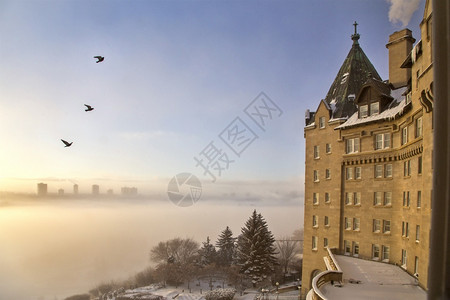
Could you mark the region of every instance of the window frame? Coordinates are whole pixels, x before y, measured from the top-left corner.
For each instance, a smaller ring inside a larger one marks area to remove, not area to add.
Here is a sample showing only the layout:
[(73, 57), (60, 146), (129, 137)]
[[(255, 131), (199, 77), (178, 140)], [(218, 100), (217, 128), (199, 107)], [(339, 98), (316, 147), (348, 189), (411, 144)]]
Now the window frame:
[(319, 127), (320, 129), (324, 129), (325, 127), (325, 117), (319, 117)]
[[(370, 116), (377, 115), (380, 113), (380, 107), (379, 102), (372, 102), (371, 104), (370, 102), (369, 110)], [(376, 106), (376, 112), (373, 112), (373, 111)]]
[(359, 118), (365, 118), (369, 116), (369, 106), (367, 104), (359, 106)]
[(385, 234), (389, 234), (391, 231), (391, 221), (389, 220), (384, 220), (383, 218), (382, 231)]
[(313, 155), (314, 159), (318, 159), (320, 158), (320, 154), (319, 149), (320, 151), (319, 145), (314, 145), (313, 150)]
[(380, 233), (381, 231), (381, 220), (379, 219), (373, 219), (373, 226), (372, 230), (373, 230), (372, 232), (376, 233)]
[(415, 120), (415, 138), (417, 138), (422, 137), (423, 133), (423, 121), (422, 116)]
[(404, 144), (408, 143), (408, 126), (406, 126), (402, 128), (401, 133), (401, 145), (406, 145)]

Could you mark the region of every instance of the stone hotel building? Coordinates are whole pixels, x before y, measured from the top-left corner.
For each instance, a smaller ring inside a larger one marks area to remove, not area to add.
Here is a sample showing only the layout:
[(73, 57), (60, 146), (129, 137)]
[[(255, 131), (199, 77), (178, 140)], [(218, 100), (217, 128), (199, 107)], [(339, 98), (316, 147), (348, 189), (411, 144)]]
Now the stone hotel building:
[(351, 48), (325, 98), (321, 100), (315, 112), (307, 111), (304, 132), (306, 149), (305, 166), (305, 210), (302, 291), (304, 297), (311, 288), (313, 278), (327, 268), (324, 262), (328, 247), (336, 249), (337, 253), (362, 259), (397, 265), (413, 276), (417, 277), (420, 286), (427, 290), (427, 278), (431, 213), (433, 143), (433, 67), (431, 25), (432, 20), (431, 1), (427, 0), (421, 27), (421, 39), (416, 41), (410, 30), (406, 29), (391, 34), (386, 47), (389, 54), (389, 79), (383, 80), (361, 48), (356, 23)]

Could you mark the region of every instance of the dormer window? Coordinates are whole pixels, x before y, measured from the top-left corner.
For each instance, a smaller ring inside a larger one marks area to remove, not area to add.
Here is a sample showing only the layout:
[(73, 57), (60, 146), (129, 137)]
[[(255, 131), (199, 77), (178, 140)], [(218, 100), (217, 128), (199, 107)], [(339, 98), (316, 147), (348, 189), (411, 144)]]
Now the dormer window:
[(360, 116), (360, 118), (364, 118), (368, 116), (368, 105), (364, 105), (360, 106), (359, 110)]
[(375, 102), (370, 104), (370, 116), (379, 114), (379, 102)]

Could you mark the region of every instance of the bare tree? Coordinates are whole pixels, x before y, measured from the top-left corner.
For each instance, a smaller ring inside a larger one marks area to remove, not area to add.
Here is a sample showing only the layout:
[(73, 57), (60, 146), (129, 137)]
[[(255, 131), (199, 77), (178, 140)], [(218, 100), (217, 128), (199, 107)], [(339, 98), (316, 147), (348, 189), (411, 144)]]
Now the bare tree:
[(158, 245), (151, 249), (150, 254), (150, 259), (154, 262), (158, 264), (171, 263), (175, 263), (182, 264), (191, 263), (195, 258), (199, 248), (199, 243), (190, 238), (183, 239), (179, 238), (174, 238), (174, 239), (159, 243)]
[(189, 238), (183, 239), (177, 238), (163, 242), (160, 242), (157, 246), (153, 247), (150, 252), (150, 259), (157, 264), (156, 273), (157, 278), (161, 279), (163, 282), (170, 281), (177, 284), (184, 279), (189, 281), (192, 274), (192, 264), (198, 256), (199, 243)]
[(288, 269), (289, 266), (294, 259), (298, 251), (299, 248), (297, 246), (298, 242), (297, 240), (293, 240), (288, 237), (284, 237), (276, 241), (277, 248), (278, 252), (278, 258), (279, 262), (283, 269), (284, 273), (287, 273)]

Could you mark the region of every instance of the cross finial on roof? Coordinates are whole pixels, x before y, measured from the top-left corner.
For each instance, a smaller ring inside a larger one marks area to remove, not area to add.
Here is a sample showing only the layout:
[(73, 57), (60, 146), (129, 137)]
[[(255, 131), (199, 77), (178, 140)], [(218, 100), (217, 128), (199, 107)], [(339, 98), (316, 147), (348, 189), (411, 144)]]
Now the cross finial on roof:
[(357, 33), (357, 29), (358, 23), (355, 21), (353, 25), (355, 28), (355, 32), (351, 37), (354, 43), (354, 45), (358, 45), (358, 41), (360, 37), (361, 36)]

